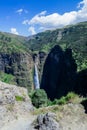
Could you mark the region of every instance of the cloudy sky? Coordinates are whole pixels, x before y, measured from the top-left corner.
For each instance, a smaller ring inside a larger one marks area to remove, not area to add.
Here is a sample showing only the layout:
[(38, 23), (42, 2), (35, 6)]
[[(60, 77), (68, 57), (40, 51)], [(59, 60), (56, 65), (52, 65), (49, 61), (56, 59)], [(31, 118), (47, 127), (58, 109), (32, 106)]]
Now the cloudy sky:
[(14, 34), (27, 36), (35, 34), (39, 32), (46, 31), (44, 30), (59, 28), (63, 27), (67, 25), (73, 24), (84, 21), (87, 21), (87, 0), (5, 0), (7, 1), (1, 0), (0, 3), (0, 31), (14, 33)]

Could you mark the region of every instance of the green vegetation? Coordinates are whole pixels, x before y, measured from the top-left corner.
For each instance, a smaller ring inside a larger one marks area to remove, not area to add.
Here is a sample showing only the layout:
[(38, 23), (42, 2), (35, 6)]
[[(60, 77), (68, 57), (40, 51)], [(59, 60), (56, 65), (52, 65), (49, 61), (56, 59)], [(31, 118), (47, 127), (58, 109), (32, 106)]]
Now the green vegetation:
[(18, 53), (20, 52), (23, 53), (27, 51), (28, 51), (28, 50), (24, 44), (25, 42), (25, 37), (15, 35), (7, 33), (4, 33), (0, 32), (0, 53), (8, 53), (6, 54), (10, 53), (9, 54), (17, 52), (15, 53), (19, 52)]
[(69, 103), (74, 103), (78, 97), (78, 95), (72, 92), (70, 92), (65, 96), (61, 97), (60, 99), (56, 99), (53, 101), (53, 105), (58, 105), (56, 104), (60, 105), (63, 105)]
[[(65, 108), (68, 109), (70, 103), (76, 105), (74, 104), (78, 104), (82, 103), (85, 107), (84, 103), (85, 105), (84, 100), (85, 102), (85, 98), (81, 97), (80, 97), (76, 94), (72, 92), (70, 92), (65, 96), (61, 97), (60, 99), (56, 99), (53, 101), (48, 100), (47, 106), (46, 107), (42, 107), (38, 109), (35, 109), (33, 112), (34, 115), (42, 114), (43, 112), (43, 114), (48, 112), (51, 111), (49, 112), (53, 112), (59, 115), (57, 116), (61, 118), (61, 116), (64, 116), (59, 114), (61, 113), (59, 112), (64, 111)], [(86, 104), (86, 109), (87, 109), (87, 105)], [(87, 102), (85, 103), (87, 104)]]
[(47, 96), (47, 95), (45, 91), (41, 89), (36, 89), (38, 90), (33, 91), (30, 96), (32, 101), (32, 104), (37, 108), (44, 106), (48, 105), (47, 104), (47, 99), (48, 101)]
[(32, 104), (37, 108), (39, 108), (45, 106), (61, 105), (62, 105), (70, 103), (74, 103), (81, 102), (81, 101), (78, 95), (73, 92), (69, 92), (66, 96), (64, 96), (59, 99), (55, 99), (54, 101), (50, 101), (47, 97), (47, 95), (45, 91), (41, 89), (36, 90), (32, 91), (29, 95), (31, 98)]
[(13, 75), (5, 73), (0, 71), (0, 81), (11, 84), (16, 84), (15, 79), (15, 77)]
[(18, 95), (16, 96), (15, 97), (16, 101), (24, 101), (25, 100), (24, 97)]

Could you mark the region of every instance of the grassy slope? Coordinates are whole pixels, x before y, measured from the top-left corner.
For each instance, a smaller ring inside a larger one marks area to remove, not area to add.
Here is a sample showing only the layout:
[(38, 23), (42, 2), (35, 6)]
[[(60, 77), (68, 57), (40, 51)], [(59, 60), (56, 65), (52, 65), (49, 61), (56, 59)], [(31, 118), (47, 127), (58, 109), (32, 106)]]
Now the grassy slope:
[(13, 34), (0, 32), (0, 52), (3, 53), (9, 53), (22, 52), (26, 52), (27, 50), (26, 46), (24, 45), (25, 41), (25, 37), (14, 35)]

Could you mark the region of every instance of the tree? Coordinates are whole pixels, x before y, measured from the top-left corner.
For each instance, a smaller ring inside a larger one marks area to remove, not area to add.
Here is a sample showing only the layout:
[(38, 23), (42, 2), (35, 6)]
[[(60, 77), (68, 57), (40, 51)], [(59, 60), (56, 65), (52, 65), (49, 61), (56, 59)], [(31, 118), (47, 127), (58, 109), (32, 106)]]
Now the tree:
[(48, 99), (47, 96), (46, 92), (42, 89), (38, 89), (34, 91), (31, 96), (32, 104), (37, 108), (44, 106), (48, 105), (47, 104)]

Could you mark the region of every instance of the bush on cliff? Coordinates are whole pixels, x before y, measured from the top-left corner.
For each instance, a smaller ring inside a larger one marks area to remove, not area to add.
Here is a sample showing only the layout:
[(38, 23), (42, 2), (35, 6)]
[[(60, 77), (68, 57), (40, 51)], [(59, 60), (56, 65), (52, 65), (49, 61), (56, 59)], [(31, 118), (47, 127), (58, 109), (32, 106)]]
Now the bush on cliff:
[(44, 106), (48, 105), (47, 104), (47, 100), (48, 101), (47, 95), (45, 91), (41, 89), (36, 89), (38, 90), (34, 90), (30, 96), (32, 101), (32, 104), (37, 108)]

